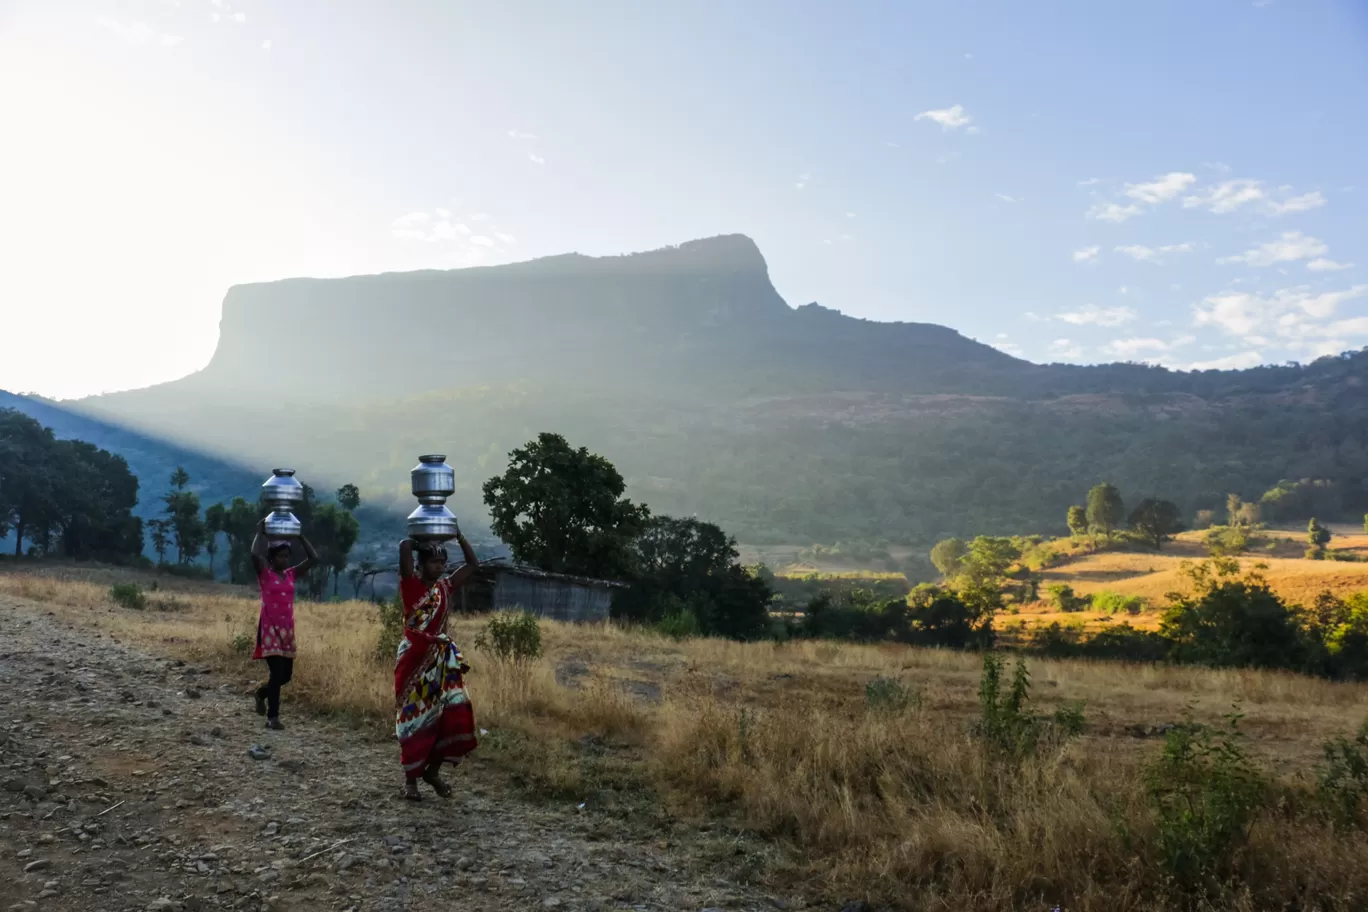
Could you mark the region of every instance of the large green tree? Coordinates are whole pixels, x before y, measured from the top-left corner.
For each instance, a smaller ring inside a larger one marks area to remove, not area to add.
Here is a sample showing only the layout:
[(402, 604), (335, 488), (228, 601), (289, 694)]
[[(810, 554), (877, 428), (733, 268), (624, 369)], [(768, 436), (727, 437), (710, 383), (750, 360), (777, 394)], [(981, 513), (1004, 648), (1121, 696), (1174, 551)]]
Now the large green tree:
[(1101, 483), (1089, 490), (1087, 497), (1086, 516), (1089, 527), (1109, 537), (1115, 529), (1119, 527), (1124, 518), (1124, 504), (1117, 488), (1109, 483)]
[(740, 565), (735, 541), (717, 526), (694, 518), (651, 517), (633, 544), (633, 572), (630, 589), (620, 592), (614, 601), (614, 616), (640, 621), (658, 621), (666, 614), (681, 607), (694, 612), (702, 632), (737, 639), (751, 639), (764, 634), (769, 622), (768, 610), (774, 594), (763, 576)]
[(172, 487), (163, 497), (166, 516), (177, 552), (178, 564), (187, 565), (197, 556), (203, 547), (207, 532), (204, 521), (200, 514), (200, 501), (197, 493), (187, 489), (190, 478), (184, 468), (178, 466), (172, 474), (170, 480)]
[(1153, 545), (1156, 551), (1161, 550), (1163, 542), (1169, 540), (1184, 528), (1180, 509), (1170, 501), (1152, 498), (1146, 498), (1133, 510), (1128, 519), (1128, 527)]
[(633, 566), (632, 546), (649, 516), (649, 510), (623, 497), (626, 482), (606, 458), (572, 446), (560, 434), (542, 433), (534, 440), (510, 453), (507, 471), (483, 483), (484, 500), (490, 511), (492, 532), (509, 545), (515, 559), (549, 571), (603, 578), (617, 578), (629, 575)]
[(930, 551), (930, 560), (943, 577), (949, 579), (958, 575), (969, 552), (968, 546), (960, 538), (950, 538), (939, 541)]
[(1081, 537), (1088, 533), (1088, 521), (1086, 508), (1081, 505), (1073, 505), (1068, 508), (1067, 515), (1067, 525), (1072, 536)]

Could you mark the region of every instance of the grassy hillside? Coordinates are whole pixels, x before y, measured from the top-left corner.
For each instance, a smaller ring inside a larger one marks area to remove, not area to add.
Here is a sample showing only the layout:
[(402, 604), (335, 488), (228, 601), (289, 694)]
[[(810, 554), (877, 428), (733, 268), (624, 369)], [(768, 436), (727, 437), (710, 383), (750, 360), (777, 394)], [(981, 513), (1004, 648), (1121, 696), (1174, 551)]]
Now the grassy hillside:
[[(1336, 831), (1321, 815), (1310, 787), (1324, 740), (1357, 728), (1368, 712), (1368, 685), (1333, 683), (1286, 674), (1031, 660), (1031, 706), (1047, 712), (1082, 700), (1085, 726), (1078, 740), (1048, 746), (1018, 762), (996, 758), (973, 733), (979, 714), (980, 656), (945, 651), (826, 643), (748, 644), (702, 639), (678, 642), (645, 632), (544, 623), (545, 656), (522, 674), (471, 648), (470, 692), (485, 736), (475, 762), (495, 764), (522, 787), (549, 800), (585, 801), (589, 814), (650, 806), (666, 818), (710, 827), (719, 835), (719, 862), (736, 863), (732, 826), (773, 839), (771, 852), (747, 860), (752, 876), (804, 889), (834, 906), (858, 895), (900, 910), (1144, 912), (1187, 907), (1236, 910), (1354, 908), (1368, 889), (1368, 837), (1356, 827)], [(1268, 781), (1269, 797), (1202, 906), (1166, 873), (1159, 820), (1142, 783), (1164, 748), (1154, 731), (1179, 721), (1190, 703), (1199, 722), (1217, 724), (1235, 702), (1241, 704), (1251, 768)], [(108, 601), (110, 582), (149, 580), (126, 572), (48, 568), (40, 575), (0, 562), (0, 605), (14, 611), (32, 603), (72, 624), (165, 654), (213, 666), (248, 691), (259, 675), (240, 648), (256, 622), (256, 599), (231, 587), (172, 583), (149, 611), (129, 611)], [(379, 626), (369, 604), (299, 604), (301, 653), (287, 698), (382, 731), (390, 724), (392, 665), (373, 656)], [(469, 648), (482, 619), (453, 623), (453, 637)], [(871, 694), (904, 693), (906, 701), (872, 700)]]

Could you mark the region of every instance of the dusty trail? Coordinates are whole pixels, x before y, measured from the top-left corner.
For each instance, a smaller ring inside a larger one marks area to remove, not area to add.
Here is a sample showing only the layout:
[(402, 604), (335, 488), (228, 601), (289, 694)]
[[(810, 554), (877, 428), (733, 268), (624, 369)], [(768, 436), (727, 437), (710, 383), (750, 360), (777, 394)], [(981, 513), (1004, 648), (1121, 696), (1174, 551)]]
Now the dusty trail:
[[(208, 673), (66, 626), (37, 603), (0, 596), (0, 910), (286, 910), (759, 910), (797, 908), (757, 888), (718, 877), (687, 844), (645, 823), (512, 797), (475, 764), (449, 774), (458, 795), (448, 803), (432, 797), (417, 806), (397, 799), (396, 747), (367, 735), (287, 709), (287, 731), (267, 733), (239, 688)], [(267, 749), (268, 759), (248, 755), (253, 745)]]

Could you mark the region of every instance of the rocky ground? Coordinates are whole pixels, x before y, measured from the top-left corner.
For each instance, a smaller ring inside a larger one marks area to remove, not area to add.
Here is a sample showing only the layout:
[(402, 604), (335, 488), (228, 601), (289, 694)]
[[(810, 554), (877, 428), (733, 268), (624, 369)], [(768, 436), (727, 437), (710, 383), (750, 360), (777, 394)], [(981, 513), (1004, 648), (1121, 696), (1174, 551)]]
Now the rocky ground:
[(505, 787), (496, 771), (472, 763), (448, 774), (458, 794), (447, 802), (430, 795), (419, 805), (398, 799), (397, 747), (372, 735), (293, 711), (286, 698), (285, 732), (266, 732), (239, 683), (224, 683), (207, 670), (161, 658), (65, 625), (35, 603), (0, 597), (0, 887), (0, 910), (274, 910), (752, 910), (809, 907), (744, 883), (709, 861), (699, 838), (670, 832), (667, 824), (520, 798)]

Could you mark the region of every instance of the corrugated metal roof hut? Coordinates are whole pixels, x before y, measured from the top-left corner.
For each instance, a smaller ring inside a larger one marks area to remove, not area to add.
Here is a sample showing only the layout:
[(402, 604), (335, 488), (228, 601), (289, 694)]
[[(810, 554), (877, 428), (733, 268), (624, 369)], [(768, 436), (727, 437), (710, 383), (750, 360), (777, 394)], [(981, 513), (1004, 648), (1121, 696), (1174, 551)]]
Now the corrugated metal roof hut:
[(524, 610), (541, 617), (572, 622), (594, 622), (608, 620), (614, 591), (629, 588), (626, 583), (552, 573), (528, 566), (493, 561), (482, 562), (475, 576), (463, 590), (462, 607), (464, 611), (479, 612)]

